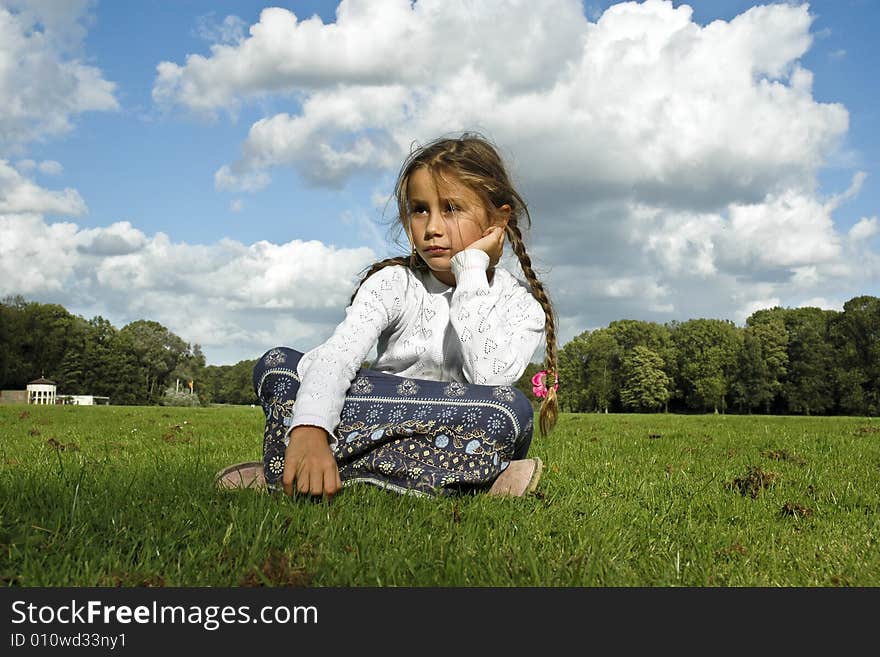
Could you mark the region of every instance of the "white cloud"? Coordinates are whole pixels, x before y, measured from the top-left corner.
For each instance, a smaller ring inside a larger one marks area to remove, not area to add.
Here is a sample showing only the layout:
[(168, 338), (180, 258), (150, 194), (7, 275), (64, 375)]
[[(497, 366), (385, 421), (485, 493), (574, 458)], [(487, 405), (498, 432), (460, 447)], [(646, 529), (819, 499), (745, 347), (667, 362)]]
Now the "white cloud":
[(876, 216), (869, 218), (861, 218), (850, 230), (848, 234), (850, 240), (856, 242), (865, 241), (880, 233), (880, 222)]
[(74, 312), (80, 307), (117, 319), (118, 327), (141, 317), (157, 320), (189, 342), (200, 343), (211, 358), (255, 358), (272, 345), (283, 344), (305, 349), (328, 337), (333, 325), (341, 319), (360, 272), (378, 258), (369, 248), (341, 249), (314, 241), (305, 242), (296, 240), (280, 245), (263, 242), (246, 245), (228, 239), (209, 245), (174, 243), (162, 232), (149, 237), (124, 221), (102, 228), (83, 229), (72, 223), (47, 223), (38, 214), (25, 214), (0, 214), (0, 296), (16, 294), (62, 303)]
[(0, 155), (19, 151), (30, 142), (38, 141), (69, 132), (75, 115), (89, 111), (118, 110), (114, 84), (104, 79), (99, 69), (83, 63), (80, 58), (85, 29), (83, 23), (87, 18), (87, 11), (91, 3), (84, 0), (72, 0), (64, 2), (42, 2), (38, 0), (4, 0), (0, 5), (0, 99)]
[(76, 190), (68, 188), (60, 192), (47, 190), (37, 185), (23, 176), (5, 160), (0, 159), (0, 215), (7, 214), (25, 214), (29, 213), (77, 216), (86, 212), (85, 202)]
[(580, 46), (585, 20), (577, 3), (561, 0), (549, 0), (540, 5), (540, 23), (533, 3), (518, 1), (474, 5), (438, 0), (425, 0), (412, 4), (407, 0), (342, 0), (337, 9), (336, 21), (325, 25), (317, 15), (301, 21), (292, 11), (276, 7), (263, 9), (258, 23), (250, 27), (249, 37), (236, 45), (214, 44), (210, 56), (188, 54), (184, 66), (165, 61), (159, 64), (152, 97), (159, 103), (179, 103), (197, 111), (209, 111), (236, 106), (243, 98), (281, 91), (329, 88), (350, 84), (383, 86), (401, 81), (409, 85), (433, 84), (440, 78), (451, 78), (477, 58), (508, 88), (529, 87), (548, 81), (548, 74), (558, 62), (575, 54)]
[[(729, 22), (717, 21), (703, 28), (692, 22), (690, 8), (656, 0), (612, 5), (595, 24), (586, 20), (577, 2), (556, 2), (553, 8), (520, 2), (485, 3), (465, 11), (451, 3), (346, 1), (340, 3), (336, 22), (324, 25), (317, 17), (301, 21), (285, 9), (267, 9), (240, 44), (214, 46), (210, 57), (190, 55), (183, 66), (164, 62), (153, 90), (158, 100), (200, 110), (234, 106), (256, 96), (282, 91), (298, 93), (302, 104), (297, 114), (280, 113), (256, 122), (243, 146), (243, 157), (231, 167), (237, 176), (290, 165), (312, 183), (338, 186), (358, 170), (386, 170), (398, 164), (414, 137), (423, 139), (461, 127), (482, 126), (512, 151), (529, 154), (521, 160), (524, 176), (541, 184), (578, 184), (592, 193), (617, 196), (635, 191), (644, 202), (716, 205), (761, 200), (771, 188), (801, 183), (815, 172), (846, 130), (848, 117), (843, 106), (817, 103), (811, 97), (812, 75), (796, 63), (810, 46), (810, 17), (805, 6), (774, 5), (754, 8)], [(511, 34), (511, 39), (485, 38), (485, 34)], [(218, 172), (218, 179), (229, 174), (228, 166)]]
[(63, 171), (63, 166), (59, 162), (52, 160), (44, 160), (39, 163), (38, 168), (40, 172), (49, 175), (60, 175)]
[(824, 297), (812, 297), (810, 298), (806, 298), (800, 301), (797, 305), (799, 307), (815, 307), (824, 310), (828, 310), (843, 311), (843, 303), (829, 300)]
[(49, 175), (60, 175), (63, 171), (63, 167), (59, 162), (52, 160), (45, 160), (38, 163), (34, 160), (29, 158), (16, 161), (14, 165), (15, 169), (22, 173), (29, 173), (37, 170), (41, 173)]
[(77, 248), (80, 253), (98, 256), (121, 256), (136, 252), (143, 248), (149, 242), (143, 232), (133, 227), (129, 222), (117, 222), (105, 228), (87, 229), (80, 231), (77, 236)]
[(754, 313), (760, 310), (769, 309), (780, 306), (782, 301), (777, 297), (763, 299), (754, 299), (740, 306), (734, 314), (735, 321), (744, 324), (746, 319)]
[(841, 243), (827, 208), (817, 200), (794, 191), (789, 191), (779, 196), (770, 196), (761, 203), (748, 205), (731, 205), (729, 210), (731, 231), (724, 245), (727, 259), (739, 262), (743, 265), (785, 269), (814, 264), (833, 262), (842, 255)]
[(234, 44), (239, 42), (243, 39), (247, 26), (246, 22), (234, 15), (228, 15), (222, 21), (218, 21), (213, 12), (208, 14), (198, 17), (194, 33), (200, 38), (206, 41), (227, 44)]
[(234, 173), (230, 167), (224, 165), (215, 173), (214, 180), (216, 189), (222, 191), (239, 191), (254, 192), (265, 188), (270, 183), (270, 176), (265, 172), (261, 171), (251, 172), (247, 172), (241, 175)]

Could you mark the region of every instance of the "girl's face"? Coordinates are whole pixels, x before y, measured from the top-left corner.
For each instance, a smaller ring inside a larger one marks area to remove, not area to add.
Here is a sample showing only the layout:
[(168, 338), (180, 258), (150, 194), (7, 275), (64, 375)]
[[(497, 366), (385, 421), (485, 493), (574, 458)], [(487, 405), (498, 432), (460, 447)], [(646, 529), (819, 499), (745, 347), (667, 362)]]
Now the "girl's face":
[(426, 168), (418, 168), (409, 175), (407, 186), (408, 215), (405, 219), (405, 226), (415, 250), (432, 271), (437, 279), (448, 285), (455, 285), (455, 278), (451, 271), (450, 259), (481, 237), (489, 225), (486, 209), (477, 194), (451, 174), (443, 177), (435, 176)]

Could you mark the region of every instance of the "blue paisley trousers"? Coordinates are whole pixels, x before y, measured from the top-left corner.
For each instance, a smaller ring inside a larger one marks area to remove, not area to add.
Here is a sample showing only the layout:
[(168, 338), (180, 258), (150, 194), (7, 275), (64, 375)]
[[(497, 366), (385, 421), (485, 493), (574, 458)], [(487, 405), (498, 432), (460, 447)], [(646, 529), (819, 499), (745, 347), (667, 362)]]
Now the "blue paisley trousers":
[[(512, 460), (526, 458), (533, 432), (533, 410), (530, 402), (520, 390), (510, 386), (489, 386), (408, 378), (361, 368), (347, 392), (339, 423), (334, 432), (334, 452), (343, 486), (355, 483), (369, 483), (400, 493), (418, 495), (451, 495), (486, 490)], [(265, 352), (253, 369), (254, 388), (266, 416), (263, 444), (263, 465), (269, 487), (280, 488), (287, 438), (300, 381), (296, 368), (303, 353), (284, 347), (277, 347)]]

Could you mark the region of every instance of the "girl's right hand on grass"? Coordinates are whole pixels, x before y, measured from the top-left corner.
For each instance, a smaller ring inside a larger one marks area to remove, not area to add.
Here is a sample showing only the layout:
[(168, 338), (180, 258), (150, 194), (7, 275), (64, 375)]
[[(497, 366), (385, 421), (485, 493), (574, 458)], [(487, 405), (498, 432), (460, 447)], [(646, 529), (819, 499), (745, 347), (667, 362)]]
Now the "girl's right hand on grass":
[(291, 431), (288, 445), (286, 449), (282, 482), (284, 492), (291, 497), (296, 492), (318, 496), (325, 495), (332, 498), (341, 488), (341, 481), (335, 458), (328, 443), (328, 434), (323, 428), (312, 426), (297, 426)]

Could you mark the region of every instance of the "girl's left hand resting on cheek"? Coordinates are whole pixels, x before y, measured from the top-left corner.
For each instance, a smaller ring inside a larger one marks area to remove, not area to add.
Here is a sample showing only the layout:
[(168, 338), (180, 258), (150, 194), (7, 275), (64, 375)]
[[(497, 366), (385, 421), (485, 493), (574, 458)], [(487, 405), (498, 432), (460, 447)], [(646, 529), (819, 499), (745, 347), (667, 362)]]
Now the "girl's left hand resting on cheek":
[(490, 260), (489, 267), (492, 268), (496, 266), (499, 261), (502, 254), (505, 235), (504, 227), (498, 226), (491, 226), (483, 232), (483, 236), (471, 244), (466, 248), (473, 249), (478, 249), (484, 251), (489, 256)]

